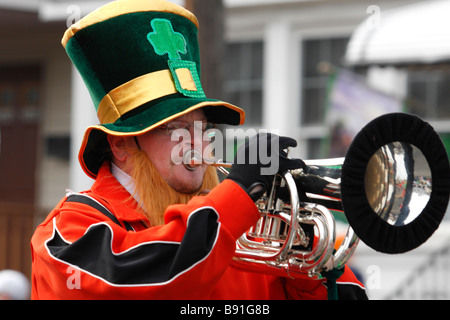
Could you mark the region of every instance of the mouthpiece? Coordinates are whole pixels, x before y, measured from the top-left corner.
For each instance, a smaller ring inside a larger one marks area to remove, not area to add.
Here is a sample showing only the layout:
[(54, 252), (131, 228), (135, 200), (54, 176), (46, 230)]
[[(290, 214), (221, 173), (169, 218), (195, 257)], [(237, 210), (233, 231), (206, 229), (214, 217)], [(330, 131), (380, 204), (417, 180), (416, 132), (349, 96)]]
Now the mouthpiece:
[(193, 171), (197, 169), (200, 165), (204, 164), (219, 167), (228, 168), (232, 167), (230, 163), (226, 163), (221, 160), (217, 160), (213, 158), (208, 158), (210, 159), (203, 158), (201, 153), (199, 151), (192, 149), (186, 151), (183, 155), (183, 161), (182, 161), (187, 170)]
[(186, 168), (191, 171), (195, 170), (198, 167), (203, 164), (202, 154), (198, 151), (193, 149), (189, 149), (191, 150), (186, 151), (183, 156), (183, 163)]

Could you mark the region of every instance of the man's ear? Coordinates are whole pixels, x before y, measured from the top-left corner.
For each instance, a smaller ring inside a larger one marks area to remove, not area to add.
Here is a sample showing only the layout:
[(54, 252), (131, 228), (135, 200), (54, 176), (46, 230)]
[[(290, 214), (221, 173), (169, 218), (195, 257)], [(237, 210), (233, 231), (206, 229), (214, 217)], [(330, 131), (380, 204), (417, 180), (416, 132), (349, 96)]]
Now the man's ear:
[(130, 147), (130, 140), (131, 138), (127, 136), (113, 136), (108, 134), (107, 137), (112, 153), (115, 159), (120, 162), (125, 162), (127, 159), (128, 155), (128, 151)]

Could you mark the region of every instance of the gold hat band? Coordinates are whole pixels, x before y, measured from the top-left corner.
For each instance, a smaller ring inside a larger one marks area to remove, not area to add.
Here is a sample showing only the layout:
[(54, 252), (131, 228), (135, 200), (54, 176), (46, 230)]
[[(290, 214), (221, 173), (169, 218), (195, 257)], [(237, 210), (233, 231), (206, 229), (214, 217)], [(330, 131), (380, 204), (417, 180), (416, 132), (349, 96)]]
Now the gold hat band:
[(114, 89), (104, 96), (100, 102), (97, 111), (98, 118), (101, 124), (111, 123), (114, 122), (124, 114), (150, 101), (178, 92), (175, 86), (170, 70), (166, 69), (146, 74), (129, 81)]

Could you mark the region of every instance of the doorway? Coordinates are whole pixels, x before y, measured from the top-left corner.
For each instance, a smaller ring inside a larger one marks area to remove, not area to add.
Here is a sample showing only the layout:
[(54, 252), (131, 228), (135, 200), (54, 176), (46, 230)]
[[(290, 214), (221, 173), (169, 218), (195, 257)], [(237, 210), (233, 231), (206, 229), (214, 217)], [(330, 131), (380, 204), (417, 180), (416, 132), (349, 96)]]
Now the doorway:
[(29, 244), (33, 229), (33, 218), (35, 210), (36, 194), (36, 166), (37, 158), (41, 92), (40, 88), (41, 78), (41, 71), (39, 65), (28, 65), (24, 66), (16, 66), (0, 67), (0, 269), (12, 269), (20, 271), (29, 276), (31, 265)]

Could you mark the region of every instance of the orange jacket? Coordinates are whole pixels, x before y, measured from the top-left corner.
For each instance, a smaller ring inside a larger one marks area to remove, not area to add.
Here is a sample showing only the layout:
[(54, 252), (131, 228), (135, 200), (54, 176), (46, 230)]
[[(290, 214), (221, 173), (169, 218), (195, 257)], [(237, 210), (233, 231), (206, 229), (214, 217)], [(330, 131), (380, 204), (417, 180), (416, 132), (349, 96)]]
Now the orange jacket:
[[(187, 205), (175, 205), (168, 207), (165, 213), (165, 225), (149, 228), (145, 227), (146, 218), (134, 209), (136, 205), (135, 201), (110, 172), (109, 167), (106, 163), (101, 169), (95, 182), (90, 190), (83, 193), (111, 212), (114, 217), (109, 217), (91, 206), (64, 198), (36, 230), (31, 240), (32, 258), (32, 299), (275, 299), (304, 298), (327, 299), (327, 291), (322, 280), (293, 280), (242, 271), (231, 265), (237, 238), (258, 220), (259, 214), (254, 204), (245, 192), (232, 181), (226, 179), (206, 196), (194, 197)], [(344, 273), (354, 279), (350, 269)]]

